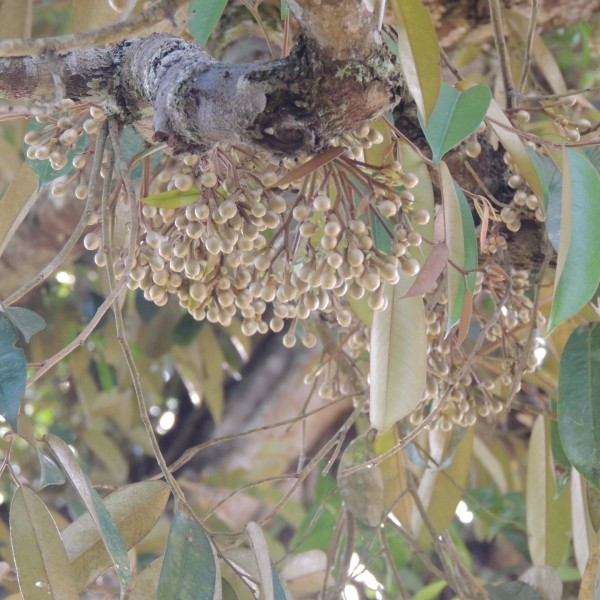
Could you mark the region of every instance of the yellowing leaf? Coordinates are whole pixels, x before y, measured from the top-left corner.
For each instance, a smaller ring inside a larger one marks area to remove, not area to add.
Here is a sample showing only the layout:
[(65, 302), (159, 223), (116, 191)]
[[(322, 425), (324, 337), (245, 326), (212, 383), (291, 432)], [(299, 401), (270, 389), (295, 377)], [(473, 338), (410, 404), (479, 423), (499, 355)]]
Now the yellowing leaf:
[(124, 483), (129, 472), (129, 466), (123, 455), (118, 445), (103, 432), (91, 430), (87, 430), (82, 433), (82, 438), (85, 443), (93, 453), (109, 472), (112, 476), (114, 483), (119, 484)]
[(475, 284), (475, 275), (474, 271), (477, 267), (478, 261), (476, 237), (473, 220), (468, 203), (462, 191), (453, 179), (446, 164), (442, 161), (439, 168), (442, 191), (444, 220), (447, 244), (451, 263), (448, 267), (448, 313), (447, 334), (460, 320), (464, 310), (463, 303), (472, 301), (472, 294)]
[(571, 474), (570, 486), (571, 490), (571, 499), (572, 535), (575, 559), (580, 574), (583, 575), (590, 554), (590, 550), (594, 541), (595, 534), (588, 510), (588, 504), (585, 491), (586, 483), (582, 478), (576, 469), (572, 469)]
[[(410, 518), (413, 501), (412, 497), (408, 492), (408, 475), (402, 451), (398, 451), (380, 463), (384, 489), (384, 505), (400, 522), (403, 526), (408, 528), (410, 524)], [(400, 441), (396, 428), (390, 428), (376, 439), (375, 450), (376, 455), (381, 455), (396, 445)]]
[[(453, 446), (452, 436), (458, 433), (435, 431), (430, 432), (430, 444), (429, 453), (436, 463), (441, 465), (450, 458), (450, 464), (442, 469), (426, 469), (419, 484), (418, 495), (436, 533), (440, 533), (446, 529), (454, 516), (457, 506), (463, 495), (463, 491), (470, 470), (474, 435), (474, 428), (469, 428), (454, 450), (450, 457), (446, 456)], [(413, 507), (412, 524), (413, 533), (419, 536), (420, 541), (425, 544), (431, 543), (431, 534), (423, 526), (422, 518), (416, 506)]]
[(595, 537), (587, 564), (582, 579), (578, 599), (581, 600), (597, 599), (600, 588), (600, 578), (598, 572), (600, 565), (600, 530)]
[[(106, 497), (103, 501), (114, 522), (118, 528), (127, 549), (131, 548), (148, 534), (163, 512), (170, 494), (168, 486), (164, 482), (154, 481), (146, 481), (125, 486)], [(62, 537), (77, 580), (79, 589), (83, 589), (91, 581), (113, 564), (105, 548), (99, 533), (89, 514), (85, 513), (62, 531)]]
[(441, 69), (439, 45), (436, 33), (429, 12), (422, 4), (420, 0), (392, 0), (392, 5), (398, 29), (398, 54), (407, 85), (411, 94), (417, 105), (425, 124), (427, 124), (437, 102), (441, 84)]
[(548, 428), (548, 424), (541, 415), (535, 422), (530, 439), (528, 455), (526, 497), (526, 519), (529, 551), (534, 565), (560, 566), (568, 549), (571, 536), (570, 532), (571, 524), (565, 516), (570, 513), (570, 497), (568, 492), (564, 490), (557, 496), (556, 484), (552, 472), (552, 461)]
[(427, 363), (427, 342), (425, 316), (423, 301), (418, 297), (403, 298), (404, 293), (412, 283), (411, 278), (406, 278), (397, 284), (386, 289), (387, 306), (384, 310), (375, 312), (372, 325), (370, 355), (370, 406), (369, 411), (371, 426), (382, 433), (413, 410), (421, 400), (425, 391)]
[(155, 597), (158, 585), (163, 558), (159, 557), (153, 561), (141, 572), (136, 580), (131, 592), (128, 597), (128, 600), (147, 600)]
[(39, 497), (29, 488), (22, 486), (16, 492), (11, 503), (10, 518), (11, 541), (20, 590), (26, 600), (78, 600), (79, 596), (69, 561), (57, 528), (49, 511)]

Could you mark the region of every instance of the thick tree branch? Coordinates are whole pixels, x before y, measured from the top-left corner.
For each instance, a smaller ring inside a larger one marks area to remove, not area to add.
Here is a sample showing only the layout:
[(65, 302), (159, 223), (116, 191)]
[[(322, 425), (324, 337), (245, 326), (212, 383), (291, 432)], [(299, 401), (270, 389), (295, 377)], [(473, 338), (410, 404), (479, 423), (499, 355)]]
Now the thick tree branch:
[(56, 96), (52, 76), (58, 76), (63, 84), (63, 96), (72, 100), (97, 102), (126, 122), (152, 121), (152, 141), (165, 141), (177, 151), (204, 150), (216, 143), (238, 143), (277, 152), (315, 152), (335, 136), (355, 129), (393, 107), (400, 98), (402, 87), (400, 77), (390, 54), (382, 44), (369, 43), (369, 53), (358, 58), (347, 58), (347, 49), (340, 48), (343, 59), (335, 58), (336, 51), (329, 47), (324, 55), (318, 43), (303, 37), (289, 57), (257, 65), (230, 65), (216, 62), (197, 45), (174, 36), (157, 34), (146, 39), (123, 42), (113, 48), (79, 50), (50, 59), (44, 56), (0, 59), (1, 94), (8, 98), (27, 98), (50, 102)]

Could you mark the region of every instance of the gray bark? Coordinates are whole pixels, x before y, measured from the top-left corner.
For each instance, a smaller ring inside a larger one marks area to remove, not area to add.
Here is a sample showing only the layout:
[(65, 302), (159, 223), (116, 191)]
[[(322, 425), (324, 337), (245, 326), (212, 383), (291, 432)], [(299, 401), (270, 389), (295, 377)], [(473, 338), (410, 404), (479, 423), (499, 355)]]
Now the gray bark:
[(95, 102), (128, 123), (137, 123), (150, 141), (166, 142), (176, 151), (203, 151), (217, 143), (233, 143), (285, 154), (314, 153), (335, 136), (354, 130), (392, 108), (400, 99), (404, 87), (395, 62), (381, 39), (366, 0), (291, 0), (290, 7), (303, 25), (304, 34), (288, 57), (260, 64), (233, 65), (216, 62), (198, 45), (167, 34), (156, 34), (148, 38), (124, 41), (111, 48), (86, 48), (59, 55), (22, 56), (0, 59), (0, 95), (4, 97), (52, 102), (57, 97), (56, 80), (61, 81), (63, 97), (79, 102)]

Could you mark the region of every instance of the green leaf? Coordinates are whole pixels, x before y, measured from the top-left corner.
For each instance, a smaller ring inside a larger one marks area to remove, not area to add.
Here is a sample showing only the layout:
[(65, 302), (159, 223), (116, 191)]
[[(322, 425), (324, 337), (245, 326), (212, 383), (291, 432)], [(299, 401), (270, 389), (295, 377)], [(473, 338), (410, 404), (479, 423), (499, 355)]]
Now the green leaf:
[(27, 365), (25, 355), (22, 349), (18, 348), (14, 345), (18, 337), (13, 325), (3, 316), (0, 320), (0, 414), (16, 431), (16, 421), (19, 408), (26, 389), (26, 373)]
[(478, 128), (486, 114), (490, 105), (491, 97), (491, 92), (489, 88), (480, 84), (461, 91), (444, 82), (441, 87), (438, 101), (429, 121), (426, 126), (419, 115), (422, 127), (432, 151), (434, 165), (437, 166), (444, 154), (471, 135)]
[(440, 91), (440, 85), (442, 80), (439, 44), (436, 32), (429, 13), (419, 0), (392, 0), (392, 6), (398, 28), (398, 55), (408, 88), (425, 122), (428, 123), (436, 105)]
[(219, 20), (227, 4), (227, 0), (194, 0), (190, 3), (189, 10), (189, 30), (196, 42), (203, 46), (205, 45)]
[(563, 178), (560, 241), (558, 252), (554, 295), (546, 335), (562, 322), (575, 314), (593, 298), (600, 282), (600, 234), (600, 204), (597, 200), (598, 189), (600, 189), (600, 176), (587, 157), (574, 149), (563, 148)]
[(412, 278), (405, 278), (394, 286), (387, 286), (386, 293), (388, 303), (385, 310), (375, 312), (372, 325), (370, 359), (370, 405), (369, 412), (371, 426), (381, 433), (411, 412), (422, 399), (425, 389), (427, 365), (427, 342), (424, 306), (422, 299), (417, 297), (402, 298), (412, 283)]
[[(145, 537), (154, 526), (163, 512), (170, 494), (169, 487), (162, 481), (144, 481), (120, 488), (102, 500), (118, 528), (127, 549), (131, 548)], [(84, 589), (88, 583), (113, 565), (113, 561), (107, 552), (99, 530), (89, 513), (85, 513), (63, 530), (62, 537), (80, 589)]]
[(383, 474), (379, 465), (369, 468), (364, 468), (343, 477), (344, 471), (353, 467), (367, 462), (375, 457), (374, 440), (370, 431), (353, 440), (348, 445), (341, 456), (339, 469), (338, 484), (345, 507), (355, 517), (369, 527), (376, 527), (381, 524), (384, 511), (384, 487)]
[(573, 466), (597, 488), (600, 489), (600, 404), (597, 400), (600, 396), (600, 323), (589, 326), (578, 327), (571, 335), (564, 349), (560, 363), (558, 387), (558, 419), (559, 433), (565, 453)]
[(192, 516), (184, 510), (178, 510), (175, 515), (169, 535), (166, 548), (157, 591), (156, 600), (210, 600), (221, 597), (221, 579), (216, 554), (212, 544), (205, 531)]
[(536, 565), (548, 565), (556, 568), (561, 565), (569, 547), (571, 524), (564, 516), (570, 513), (570, 493), (565, 489), (558, 495), (553, 472), (548, 421), (541, 416), (535, 422), (530, 438), (528, 452), (526, 492), (526, 518), (528, 545), (532, 563)]
[(28, 343), (33, 335), (46, 327), (46, 323), (43, 318), (33, 311), (26, 308), (18, 307), (7, 307), (1, 306), (4, 313), (16, 329), (18, 329), (23, 336), (26, 342)]
[(11, 504), (10, 517), (10, 529), (12, 549), (18, 576), (19, 587), (25, 600), (78, 600), (79, 596), (70, 564), (57, 527), (50, 513), (40, 498), (29, 488), (21, 486), (16, 491)]
[(200, 194), (200, 190), (196, 188), (192, 188), (189, 190), (184, 192), (179, 190), (173, 190), (154, 194), (142, 199), (143, 203), (160, 208), (178, 208), (183, 207), (198, 201)]
[(281, 0), (280, 16), (281, 20), (283, 20), (288, 17), (289, 12), (289, 8), (287, 2), (287, 0)]
[(105, 505), (81, 468), (74, 455), (65, 442), (52, 434), (47, 434), (45, 440), (63, 469), (85, 506), (100, 534), (107, 551), (111, 558), (117, 572), (121, 587), (121, 596), (123, 597), (131, 575), (131, 570), (126, 547), (122, 537)]
[(435, 600), (440, 597), (440, 593), (448, 586), (447, 582), (442, 580), (433, 582), (427, 585), (420, 590), (413, 596), (413, 600)]
[(488, 585), (485, 588), (489, 596), (489, 600), (544, 600), (542, 596), (539, 593), (526, 583), (517, 581), (501, 583), (499, 586), (494, 586)]
[[(87, 134), (83, 133), (73, 149), (68, 153), (67, 162), (64, 168), (56, 171), (52, 168), (48, 160), (39, 160), (26, 158), (26, 161), (38, 177), (39, 185), (40, 190), (58, 177), (66, 176), (74, 170), (72, 162), (75, 155), (82, 153), (85, 149), (87, 142)], [(47, 124), (45, 123), (39, 123), (34, 119), (30, 119), (28, 123), (27, 132), (32, 131), (42, 131)], [(29, 146), (25, 143), (23, 149), (25, 156)]]
[[(478, 266), (477, 242), (473, 219), (467, 199), (461, 189), (451, 176), (447, 166), (443, 161), (440, 168), (446, 238), (451, 263), (448, 267), (448, 313), (447, 334), (458, 323), (461, 317), (465, 295), (467, 289), (472, 293), (474, 289), (476, 277), (473, 271)], [(466, 274), (457, 269), (462, 269)]]

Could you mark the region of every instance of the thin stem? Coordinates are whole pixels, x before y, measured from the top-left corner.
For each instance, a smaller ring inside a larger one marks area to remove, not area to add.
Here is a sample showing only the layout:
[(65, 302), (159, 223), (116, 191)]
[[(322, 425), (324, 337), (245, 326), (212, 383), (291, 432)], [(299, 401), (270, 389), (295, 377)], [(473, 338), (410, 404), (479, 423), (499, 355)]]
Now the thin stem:
[[(166, 482), (179, 502), (184, 506), (188, 507), (184, 494), (168, 467), (160, 449), (150, 418), (141, 383), (141, 378), (128, 343), (121, 310), (117, 305), (113, 305), (117, 337), (125, 358), (132, 380), (140, 417), (150, 441), (155, 458), (162, 472)], [(129, 202), (130, 216), (130, 224), (126, 265), (126, 273), (130, 270), (135, 254), (139, 224), (139, 205), (136, 192), (119, 144), (119, 127), (117, 121), (113, 118), (109, 118), (109, 134), (116, 161), (116, 165), (122, 178)], [(125, 281), (127, 277), (123, 277), (120, 281)], [(112, 285), (111, 277), (109, 277), (110, 285)], [(110, 274), (112, 265), (108, 269)]]
[(0, 56), (7, 57), (35, 55), (42, 54), (50, 50), (58, 54), (80, 48), (94, 46), (101, 46), (146, 30), (149, 31), (152, 25), (163, 20), (168, 20), (175, 25), (174, 18), (177, 9), (188, 3), (190, 0), (161, 0), (148, 8), (126, 20), (113, 25), (86, 32), (61, 36), (23, 40), (19, 39), (11, 39), (0, 41)]
[(533, 46), (537, 21), (538, 9), (538, 0), (531, 0), (532, 4), (531, 12), (525, 50), (524, 62), (518, 86), (516, 92), (517, 99), (522, 97), (524, 87), (529, 73), (533, 51)]
[(63, 247), (52, 261), (34, 277), (19, 289), (9, 296), (3, 303), (6, 306), (10, 306), (16, 302), (44, 281), (62, 264), (76, 244), (87, 226), (97, 198), (97, 191), (100, 178), (100, 172), (107, 135), (106, 127), (101, 127), (98, 131), (96, 142), (94, 158), (92, 169), (90, 175), (90, 182), (85, 206), (81, 217), (77, 225), (69, 238)]
[(490, 0), (490, 13), (492, 26), (499, 59), (505, 88), (507, 103), (507, 108), (512, 108), (514, 101), (514, 87), (508, 51), (506, 43), (503, 25), (501, 4), (499, 0)]

